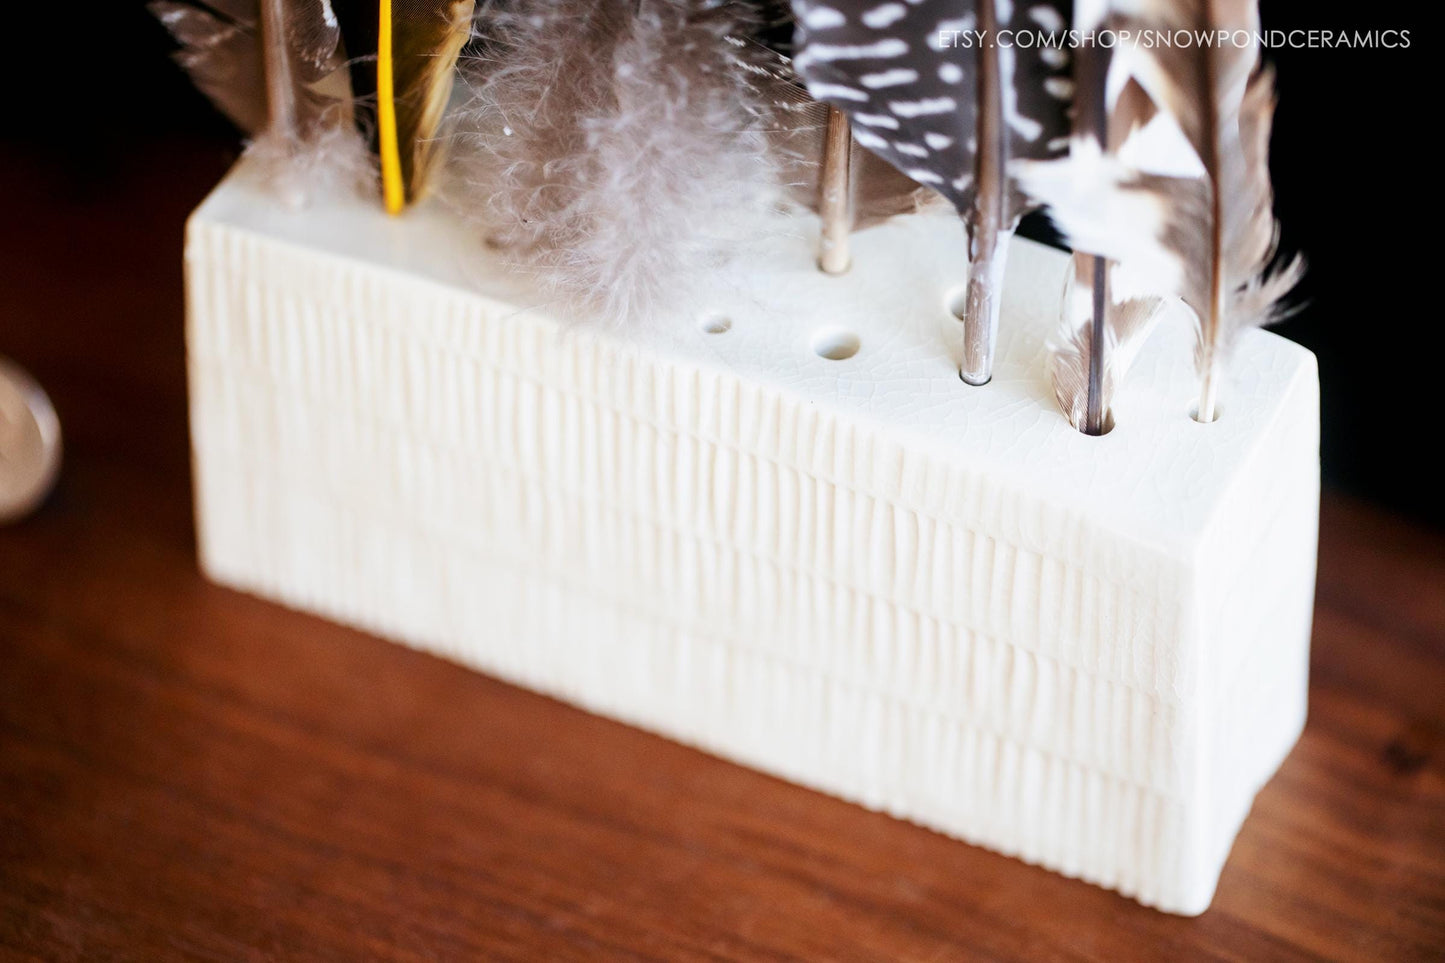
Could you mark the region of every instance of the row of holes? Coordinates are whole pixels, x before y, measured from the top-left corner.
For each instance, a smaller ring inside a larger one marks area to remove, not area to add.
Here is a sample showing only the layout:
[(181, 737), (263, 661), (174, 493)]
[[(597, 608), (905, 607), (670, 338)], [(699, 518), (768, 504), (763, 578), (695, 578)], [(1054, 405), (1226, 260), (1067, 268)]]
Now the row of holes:
[[(829, 360), (841, 361), (853, 357), (860, 349), (861, 343), (857, 334), (841, 327), (831, 326), (818, 329), (811, 338), (811, 348), (819, 357)], [(731, 319), (723, 315), (712, 314), (703, 317), (699, 323), (701, 330), (707, 334), (718, 335), (728, 332), (732, 325)], [(1111, 411), (1107, 415), (1103, 435), (1109, 433), (1115, 425)], [(1196, 408), (1191, 407), (1189, 414), (1192, 420), (1200, 424)], [(1215, 420), (1220, 416), (1216, 409)]]
[[(861, 343), (857, 334), (840, 327), (825, 327), (817, 330), (811, 340), (811, 348), (818, 356), (828, 360), (842, 361), (852, 357), (860, 350)], [(700, 321), (699, 326), (705, 333), (716, 335), (725, 333), (731, 329), (731, 319), (722, 315), (707, 315)]]
[[(857, 334), (840, 327), (830, 326), (817, 329), (811, 340), (811, 347), (815, 354), (825, 359), (839, 361), (853, 357), (860, 349), (861, 343)], [(726, 315), (710, 314), (703, 317), (699, 323), (701, 330), (708, 334), (722, 334), (730, 330), (732, 322)], [(945, 302), (956, 317), (962, 317), (966, 288), (960, 287), (949, 293)]]

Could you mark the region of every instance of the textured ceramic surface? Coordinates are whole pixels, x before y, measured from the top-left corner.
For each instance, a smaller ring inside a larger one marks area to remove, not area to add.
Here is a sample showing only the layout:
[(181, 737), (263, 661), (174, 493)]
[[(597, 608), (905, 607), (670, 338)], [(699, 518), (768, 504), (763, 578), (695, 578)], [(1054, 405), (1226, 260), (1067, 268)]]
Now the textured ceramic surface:
[(661, 330), (620, 332), (560, 324), (439, 210), (424, 207), (396, 221), (358, 200), (279, 210), (238, 171), (193, 216), (187, 243), (192, 424), (202, 564), (214, 580), (355, 625), (782, 776), (1185, 914), (1203, 911), (1251, 799), (1290, 749), (1304, 721), (1318, 498), (1317, 377), (1311, 354), (1267, 332), (1247, 335), (1213, 425), (1193, 423), (1189, 325), (1176, 317), (1147, 344), (1114, 406), (1117, 428), (1103, 439), (1078, 435), (1054, 408), (1042, 347), (1056, 316), (1067, 259), (1023, 241), (1011, 252), (997, 375), (986, 388), (961, 385), (944, 344), (964, 257), (962, 232), (953, 218), (922, 218), (858, 233), (849, 275), (821, 275), (808, 237), (777, 237), (688, 293), (690, 308)]

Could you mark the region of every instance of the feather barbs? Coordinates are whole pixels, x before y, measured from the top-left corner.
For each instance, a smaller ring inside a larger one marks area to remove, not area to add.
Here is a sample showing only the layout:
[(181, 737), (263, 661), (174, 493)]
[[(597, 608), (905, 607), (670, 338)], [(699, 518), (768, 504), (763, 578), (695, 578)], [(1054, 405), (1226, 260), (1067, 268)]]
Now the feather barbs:
[[(1258, 51), (1251, 44), (1219, 44), (1129, 51), (1116, 66), (1128, 72), (1120, 94), (1130, 116), (1109, 135), (1117, 154), (1076, 134), (1067, 160), (1023, 166), (1019, 181), (1047, 207), (1073, 247), (1117, 261), (1115, 297), (1177, 297), (1190, 308), (1196, 320), (1196, 364), (1201, 386), (1196, 418), (1213, 421), (1225, 365), (1241, 330), (1278, 319), (1277, 303), (1297, 282), (1304, 268), (1299, 258), (1277, 264), (1278, 236), (1268, 164), (1268, 143), (1275, 101), (1272, 71), (1259, 65)], [(1111, 23), (1133, 30), (1208, 26), (1217, 38), (1219, 30), (1246, 29), (1257, 22), (1252, 3), (1242, 0), (1142, 0)]]
[[(1071, 259), (1062, 307), (1064, 318), (1060, 335), (1050, 343), (1050, 378), (1060, 410), (1076, 429), (1083, 431), (1088, 420), (1088, 393), (1090, 363), (1095, 356), (1093, 317), (1096, 303), (1093, 291), (1096, 273), (1093, 256), (1076, 253)], [(1106, 273), (1105, 302), (1107, 309), (1102, 350), (1097, 356), (1103, 359), (1101, 390), (1103, 401), (1098, 434), (1107, 433), (1113, 426), (1112, 401), (1127, 371), (1165, 308), (1167, 302), (1155, 296), (1118, 299), (1109, 294), (1109, 279)], [(1117, 271), (1117, 265), (1110, 265), (1108, 271)]]

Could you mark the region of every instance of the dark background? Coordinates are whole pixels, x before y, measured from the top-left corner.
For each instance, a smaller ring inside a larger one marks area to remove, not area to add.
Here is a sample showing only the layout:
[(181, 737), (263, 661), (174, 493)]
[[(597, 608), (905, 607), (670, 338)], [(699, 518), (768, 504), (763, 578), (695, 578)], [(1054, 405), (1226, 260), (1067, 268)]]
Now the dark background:
[[(1298, 295), (1306, 307), (1277, 330), (1317, 352), (1321, 368), (1326, 482), (1432, 525), (1445, 527), (1437, 477), (1439, 418), (1440, 306), (1427, 294), (1435, 271), (1425, 261), (1434, 244), (1424, 234), (1435, 222), (1439, 83), (1424, 71), (1434, 55), (1420, 5), (1265, 1), (1262, 12), (1266, 29), (1405, 29), (1411, 32), (1410, 49), (1285, 49), (1266, 53), (1277, 67), (1280, 98), (1272, 157), (1285, 248), (1303, 250), (1311, 267)], [(4, 150), (39, 159), (54, 176), (46, 183), (82, 199), (124, 189), (136, 164), (167, 163), (156, 145), (183, 144), (175, 162), (234, 154), (239, 139), (169, 60), (170, 40), (137, 1), (86, 4), (69, 56), (56, 22), (17, 27), (12, 37), (31, 53), (5, 59), (4, 84), (11, 95), (0, 137)], [(5, 219), (0, 232), (45, 232), (48, 226)], [(0, 354), (6, 351), (6, 302), (0, 292)], [(4, 193), (37, 189), (7, 176)]]

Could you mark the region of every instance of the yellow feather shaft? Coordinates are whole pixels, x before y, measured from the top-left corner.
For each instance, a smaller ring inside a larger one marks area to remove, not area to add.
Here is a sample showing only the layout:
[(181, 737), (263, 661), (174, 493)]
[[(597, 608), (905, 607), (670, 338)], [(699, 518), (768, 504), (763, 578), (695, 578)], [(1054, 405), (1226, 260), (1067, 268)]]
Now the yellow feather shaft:
[(389, 214), (398, 215), (405, 206), (405, 191), (401, 163), (395, 97), (395, 78), (393, 42), (392, 0), (379, 0), (379, 15), (377, 77), (379, 154), (385, 207)]

